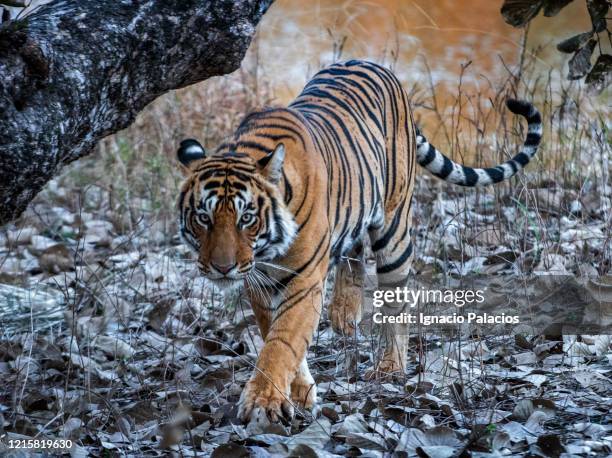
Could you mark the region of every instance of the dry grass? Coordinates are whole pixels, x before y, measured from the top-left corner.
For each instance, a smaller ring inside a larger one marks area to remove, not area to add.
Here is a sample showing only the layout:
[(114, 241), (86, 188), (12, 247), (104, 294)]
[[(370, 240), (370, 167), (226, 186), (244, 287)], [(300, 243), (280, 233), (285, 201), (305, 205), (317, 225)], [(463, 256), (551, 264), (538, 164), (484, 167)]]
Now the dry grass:
[[(542, 76), (537, 67), (537, 54), (527, 54), (519, 68), (511, 68), (500, 61), (507, 69), (507, 77), (499, 81), (488, 81), (470, 64), (462, 65), (456, 87), (450, 88), (430, 83), (423, 87), (406, 82), (418, 122), (429, 139), (456, 161), (477, 166), (483, 166), (501, 162), (514, 154), (524, 135), (524, 127), (505, 110), (504, 99), (509, 96), (533, 100), (541, 111), (545, 121), (543, 146), (524, 174), (508, 183), (483, 191), (496, 195), (493, 210), (488, 202), (486, 210), (501, 216), (504, 197), (512, 196), (526, 213), (535, 209), (531, 224), (539, 227), (538, 237), (545, 237), (540, 214), (543, 206), (550, 210), (546, 217), (559, 219), (566, 214), (572, 201), (582, 201), (584, 211), (573, 216), (586, 225), (594, 215), (598, 220), (610, 221), (610, 136), (607, 124), (610, 109), (603, 103), (607, 94), (594, 98), (585, 93), (580, 84), (565, 81), (555, 69)], [(132, 230), (144, 221), (162, 230), (171, 238), (176, 232), (174, 205), (181, 176), (175, 160), (176, 148), (181, 139), (190, 136), (200, 139), (208, 149), (213, 149), (239, 122), (244, 115), (255, 108), (278, 103), (269, 83), (261, 79), (255, 51), (242, 69), (230, 76), (218, 78), (163, 96), (141, 113), (133, 126), (103, 141), (95, 154), (69, 167), (58, 180), (64, 188), (74, 189), (73, 210), (82, 203), (84, 210), (104, 213), (113, 220), (117, 230), (123, 232)], [(457, 189), (436, 181), (431, 184), (440, 192), (462, 197), (479, 195), (479, 191)], [(498, 226), (498, 232), (521, 235), (524, 224)], [(609, 265), (609, 254), (601, 253), (594, 260), (600, 265)], [(341, 50), (343, 39), (334, 43), (334, 55), (344, 58)], [(431, 65), (423, 57), (423, 73), (430, 74)], [(609, 239), (609, 225), (604, 234)]]

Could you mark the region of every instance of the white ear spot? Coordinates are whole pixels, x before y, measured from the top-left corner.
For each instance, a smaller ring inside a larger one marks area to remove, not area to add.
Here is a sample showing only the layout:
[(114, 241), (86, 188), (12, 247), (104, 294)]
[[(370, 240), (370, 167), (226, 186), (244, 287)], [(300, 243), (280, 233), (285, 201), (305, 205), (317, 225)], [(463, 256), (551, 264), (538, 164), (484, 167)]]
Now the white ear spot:
[(184, 151), (189, 155), (203, 155), (204, 153), (203, 147), (202, 149), (201, 147), (194, 145), (190, 146)]
[(187, 139), (182, 141), (179, 148), (177, 152), (177, 156), (179, 160), (183, 165), (188, 166), (190, 162), (200, 159), (204, 158), (206, 153), (204, 149), (198, 141), (193, 139)]

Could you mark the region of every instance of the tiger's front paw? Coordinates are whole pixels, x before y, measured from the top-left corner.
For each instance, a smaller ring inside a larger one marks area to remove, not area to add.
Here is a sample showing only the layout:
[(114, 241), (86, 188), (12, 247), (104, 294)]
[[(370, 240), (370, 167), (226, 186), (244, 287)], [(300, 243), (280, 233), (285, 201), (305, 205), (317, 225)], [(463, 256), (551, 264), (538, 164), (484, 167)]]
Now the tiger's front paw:
[(291, 400), (300, 407), (311, 410), (315, 406), (317, 399), (317, 388), (315, 383), (309, 372), (307, 377), (299, 373), (291, 384)]
[(294, 409), (289, 396), (288, 390), (279, 386), (275, 386), (271, 381), (255, 376), (246, 385), (242, 393), (239, 403), (238, 414), (238, 418), (247, 423), (256, 409), (265, 412), (270, 421), (276, 422), (281, 418), (292, 418), (294, 414)]

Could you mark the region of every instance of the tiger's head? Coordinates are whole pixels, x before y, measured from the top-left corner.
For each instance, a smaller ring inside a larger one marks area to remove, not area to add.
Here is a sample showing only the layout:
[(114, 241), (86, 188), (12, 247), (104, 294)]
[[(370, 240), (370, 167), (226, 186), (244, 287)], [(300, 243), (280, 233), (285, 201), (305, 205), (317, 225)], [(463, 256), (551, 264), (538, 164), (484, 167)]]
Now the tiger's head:
[(230, 150), (208, 155), (197, 140), (189, 139), (182, 142), (178, 151), (178, 156), (186, 179), (181, 188), (178, 204), (180, 214), (179, 221), (180, 234), (187, 245), (193, 249), (197, 255), (198, 266), (203, 275), (221, 288), (230, 288), (238, 285), (251, 274), (258, 264), (268, 262), (286, 253), (295, 236), (297, 228), (293, 215), (287, 208), (279, 190), (285, 153), (284, 144), (279, 144), (275, 149), (258, 161), (246, 154)]

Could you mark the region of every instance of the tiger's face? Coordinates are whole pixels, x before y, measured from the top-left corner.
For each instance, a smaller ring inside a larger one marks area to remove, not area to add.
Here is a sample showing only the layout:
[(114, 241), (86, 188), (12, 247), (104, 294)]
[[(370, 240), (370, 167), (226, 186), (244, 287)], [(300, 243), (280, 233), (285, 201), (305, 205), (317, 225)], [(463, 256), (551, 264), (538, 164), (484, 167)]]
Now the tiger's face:
[(218, 286), (228, 288), (236, 286), (253, 274), (255, 270), (285, 253), (291, 244), (296, 232), (296, 224), (292, 215), (285, 205), (277, 185), (280, 180), (284, 158), (284, 145), (280, 145), (266, 157), (258, 161), (243, 153), (229, 152), (207, 157), (201, 145), (196, 140), (184, 140), (177, 154), (187, 177), (182, 186), (178, 204), (180, 213), (179, 222), (180, 233), (187, 245), (197, 253), (197, 264), (201, 273)]

